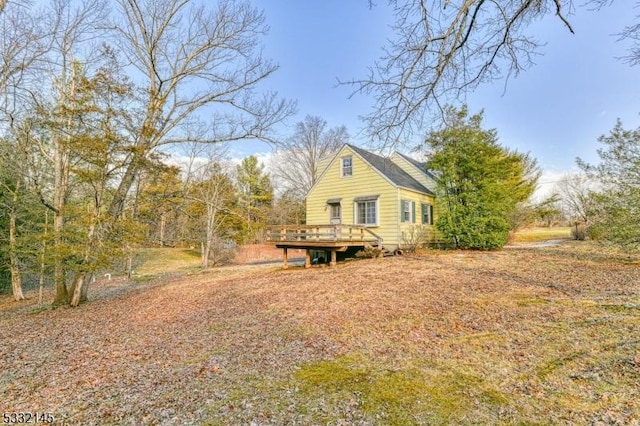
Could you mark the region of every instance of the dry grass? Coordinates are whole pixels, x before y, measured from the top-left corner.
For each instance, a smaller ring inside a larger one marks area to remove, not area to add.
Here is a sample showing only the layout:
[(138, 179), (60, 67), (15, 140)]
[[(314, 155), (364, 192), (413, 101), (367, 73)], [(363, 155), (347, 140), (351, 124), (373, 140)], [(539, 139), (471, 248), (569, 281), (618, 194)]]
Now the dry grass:
[(571, 227), (556, 227), (544, 228), (538, 227), (536, 228), (530, 228), (519, 230), (515, 235), (515, 243), (532, 243), (555, 239), (571, 239)]
[(274, 267), (224, 268), (169, 281), (136, 285), (136, 291), (126, 292), (129, 284), (121, 282), (119, 292), (96, 285), (95, 300), (80, 307), (28, 314), (31, 301), (17, 304), (0, 299), (0, 359), (4, 361), (0, 376), (3, 411), (48, 411), (67, 424), (389, 424), (636, 424), (640, 419), (640, 257), (606, 252), (590, 244), (569, 242), (557, 247), (489, 252), (427, 252), (412, 256), (356, 261), (329, 268), (281, 271)]
[(192, 271), (201, 265), (201, 260), (199, 252), (193, 249), (181, 248), (147, 248), (143, 249), (139, 249), (136, 254), (136, 262), (139, 266), (135, 270), (137, 275), (142, 276), (154, 276), (181, 271)]

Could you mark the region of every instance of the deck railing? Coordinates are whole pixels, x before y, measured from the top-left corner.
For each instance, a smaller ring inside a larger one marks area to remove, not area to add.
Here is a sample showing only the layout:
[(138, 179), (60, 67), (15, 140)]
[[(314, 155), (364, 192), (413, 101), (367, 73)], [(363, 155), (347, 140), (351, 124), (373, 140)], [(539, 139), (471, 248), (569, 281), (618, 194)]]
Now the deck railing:
[(338, 242), (342, 241), (357, 242), (378, 243), (382, 243), (382, 238), (370, 229), (362, 226), (341, 224), (332, 224), (330, 225), (306, 225), (298, 226), (294, 225), (272, 228), (267, 231), (267, 241), (276, 242)]

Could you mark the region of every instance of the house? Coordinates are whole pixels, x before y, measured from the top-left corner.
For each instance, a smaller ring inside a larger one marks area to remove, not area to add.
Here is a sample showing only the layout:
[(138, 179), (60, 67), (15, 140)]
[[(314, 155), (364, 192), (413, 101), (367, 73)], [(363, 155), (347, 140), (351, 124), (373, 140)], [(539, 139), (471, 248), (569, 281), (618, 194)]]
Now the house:
[(336, 263), (339, 252), (346, 256), (367, 247), (376, 247), (388, 252), (395, 252), (437, 240), (434, 223), (437, 212), (435, 194), (435, 177), (425, 169), (425, 164), (400, 153), (395, 153), (389, 157), (383, 157), (347, 143), (335, 153), (319, 163), (320, 176), (306, 196), (306, 225), (281, 226), (267, 232), (267, 241), (283, 250), (283, 268), (288, 268), (288, 249), (305, 249), (305, 267), (310, 267), (314, 259), (328, 261), (333, 267)]
[(345, 144), (335, 154), (320, 163), (320, 177), (306, 196), (306, 218), (307, 226), (322, 225), (352, 225), (363, 227), (380, 238), (385, 249), (392, 252), (425, 239), (433, 240), (435, 236), (434, 224), (435, 186), (434, 176), (425, 169), (425, 165), (403, 154), (397, 152), (389, 157), (383, 157), (350, 144)]

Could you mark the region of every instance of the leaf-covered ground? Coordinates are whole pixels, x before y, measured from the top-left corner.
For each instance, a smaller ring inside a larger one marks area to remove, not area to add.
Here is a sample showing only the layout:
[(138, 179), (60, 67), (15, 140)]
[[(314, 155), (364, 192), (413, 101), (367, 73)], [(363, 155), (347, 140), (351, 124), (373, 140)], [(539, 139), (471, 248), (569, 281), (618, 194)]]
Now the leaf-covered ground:
[(507, 249), (499, 252), (426, 252), (419, 255), (348, 262), (333, 268), (280, 270), (274, 266), (222, 268), (186, 276), (134, 282), (110, 281), (95, 285), (92, 301), (74, 309), (37, 310), (33, 299), (17, 304), (4, 295), (0, 299), (0, 409), (4, 412), (51, 412), (59, 424), (334, 424), (637, 424), (640, 420), (640, 259), (606, 252), (588, 244), (568, 243), (556, 247)]

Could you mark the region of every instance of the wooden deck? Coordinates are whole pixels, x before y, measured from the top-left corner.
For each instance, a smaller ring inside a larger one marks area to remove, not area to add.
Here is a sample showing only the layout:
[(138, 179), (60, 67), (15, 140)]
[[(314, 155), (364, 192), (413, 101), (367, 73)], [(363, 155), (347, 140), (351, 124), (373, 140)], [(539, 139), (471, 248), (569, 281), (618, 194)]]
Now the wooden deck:
[(305, 267), (311, 267), (311, 250), (328, 250), (331, 254), (330, 266), (335, 266), (338, 252), (344, 252), (350, 247), (382, 246), (382, 238), (366, 227), (354, 225), (337, 224), (325, 225), (287, 226), (270, 229), (267, 233), (267, 242), (283, 249), (283, 268), (288, 268), (288, 248), (306, 249)]

